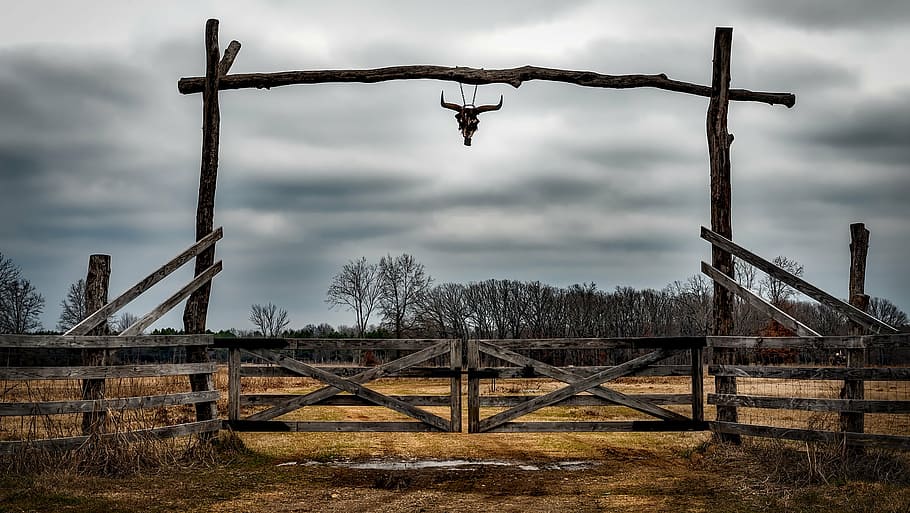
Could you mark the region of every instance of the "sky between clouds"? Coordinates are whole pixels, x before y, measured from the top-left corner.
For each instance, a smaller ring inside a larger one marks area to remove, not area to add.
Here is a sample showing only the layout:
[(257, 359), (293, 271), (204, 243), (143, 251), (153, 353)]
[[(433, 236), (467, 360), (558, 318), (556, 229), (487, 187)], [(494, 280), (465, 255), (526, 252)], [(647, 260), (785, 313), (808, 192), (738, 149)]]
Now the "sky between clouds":
[[(204, 20), (219, 17), (221, 49), (233, 38), (244, 44), (231, 72), (373, 67), (414, 64), (503, 68), (529, 64), (612, 74), (663, 73), (679, 80), (710, 85), (714, 26), (733, 26), (732, 87), (797, 94), (794, 109), (747, 102), (731, 104), (734, 240), (768, 259), (781, 254), (805, 264), (805, 278), (841, 298), (847, 295), (849, 223), (864, 221), (871, 232), (866, 291), (910, 309), (910, 275), (904, 271), (910, 238), (910, 79), (905, 56), (910, 44), (910, 3), (901, 1), (685, 2), (294, 2), (92, 2), (18, 2), (7, 6), (0, 28), (0, 252), (13, 259), (47, 299), (44, 327), (54, 328), (68, 284), (84, 276), (89, 253), (112, 254), (111, 295), (120, 293), (193, 242), (200, 156), (201, 96), (178, 94), (177, 79), (204, 73)], [(329, 311), (323, 299), (332, 276), (347, 260), (407, 252), (417, 256), (437, 282), (503, 278), (541, 281), (561, 286), (592, 281), (607, 291), (618, 285), (659, 288), (692, 275), (711, 254), (698, 229), (709, 224), (708, 167), (705, 134), (706, 98), (650, 89), (610, 90), (543, 82), (479, 87), (477, 103), (493, 103), (504, 94), (503, 110), (483, 115), (473, 147), (463, 147), (453, 115), (437, 105), (440, 89), (450, 102), (461, 100), (457, 84), (432, 81), (398, 81), (376, 84), (332, 84), (221, 92), (221, 147), (215, 221), (226, 233), (217, 250), (225, 269), (215, 280), (209, 327), (249, 329), (249, 304), (272, 301), (288, 310), (294, 327), (317, 322), (352, 323), (350, 313)], [(125, 309), (144, 314), (191, 278), (190, 265)], [(181, 326), (182, 305), (154, 326)]]

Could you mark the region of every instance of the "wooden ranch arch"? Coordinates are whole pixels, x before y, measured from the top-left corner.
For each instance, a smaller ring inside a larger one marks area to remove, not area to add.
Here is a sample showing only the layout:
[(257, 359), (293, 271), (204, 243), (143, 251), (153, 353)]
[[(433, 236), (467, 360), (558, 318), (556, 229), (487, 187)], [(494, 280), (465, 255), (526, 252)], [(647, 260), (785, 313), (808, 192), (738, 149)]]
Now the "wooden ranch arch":
[[(178, 91), (183, 94), (203, 93), (203, 132), (200, 183), (196, 222), (196, 238), (201, 240), (213, 231), (214, 201), (217, 175), (220, 119), (218, 91), (249, 88), (269, 88), (288, 85), (345, 82), (371, 83), (394, 80), (430, 79), (471, 84), (505, 83), (517, 88), (526, 82), (536, 80), (563, 82), (580, 86), (619, 89), (649, 87), (710, 98), (707, 111), (706, 126), (711, 178), (710, 185), (711, 230), (728, 240), (732, 239), (731, 212), (730, 148), (733, 137), (727, 130), (728, 105), (730, 101), (750, 101), (791, 107), (796, 103), (793, 93), (761, 92), (730, 88), (730, 66), (732, 27), (718, 27), (715, 31), (712, 82), (709, 86), (669, 79), (665, 74), (649, 75), (608, 75), (592, 72), (524, 66), (519, 68), (486, 70), (465, 67), (405, 66), (356, 70), (317, 70), (243, 74), (228, 74), (241, 45), (233, 40), (221, 56), (218, 38), (218, 19), (209, 19), (205, 28), (206, 76), (182, 78), (178, 81)], [(192, 293), (186, 304), (183, 318), (185, 331), (189, 334), (204, 333), (211, 286), (207, 283)], [(714, 320), (713, 335), (730, 335), (732, 326), (733, 295), (714, 280)], [(728, 277), (733, 278), (733, 255), (724, 247), (712, 241), (712, 266)], [(213, 244), (196, 257), (195, 274), (200, 275), (214, 263), (215, 248)], [(718, 376), (716, 382), (717, 394), (736, 394), (736, 377)], [(718, 421), (737, 422), (736, 408), (718, 405)], [(211, 390), (210, 375), (199, 375), (190, 379), (194, 390)], [(200, 420), (216, 418), (213, 405), (205, 411), (197, 411)], [(717, 363), (723, 363), (727, 349), (716, 349)]]

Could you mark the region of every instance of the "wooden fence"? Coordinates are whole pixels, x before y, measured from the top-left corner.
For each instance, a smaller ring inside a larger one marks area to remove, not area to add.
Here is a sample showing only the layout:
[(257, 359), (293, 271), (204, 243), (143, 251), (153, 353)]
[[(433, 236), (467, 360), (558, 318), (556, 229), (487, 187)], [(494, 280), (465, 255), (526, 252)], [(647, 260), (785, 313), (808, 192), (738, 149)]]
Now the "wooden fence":
[[(0, 454), (32, 448), (49, 449), (71, 449), (84, 443), (92, 436), (133, 440), (171, 437), (216, 431), (222, 427), (219, 419), (169, 424), (166, 416), (146, 416), (140, 423), (133, 419), (112, 423), (108, 421), (114, 413), (123, 414), (129, 411), (155, 409), (185, 405), (214, 404), (220, 396), (216, 389), (191, 392), (170, 392), (112, 397), (117, 387), (102, 386), (105, 396), (93, 399), (75, 399), (66, 395), (83, 397), (87, 382), (136, 380), (122, 389), (130, 391), (160, 391), (160, 384), (150, 383), (146, 378), (205, 374), (212, 375), (216, 369), (216, 363), (192, 361), (149, 361), (149, 356), (137, 362), (135, 357), (125, 356), (145, 348), (157, 348), (151, 355), (160, 354), (161, 348), (170, 348), (172, 353), (192, 347), (209, 347), (213, 343), (211, 335), (168, 336), (44, 336), (0, 335), (0, 349), (8, 365), (0, 368), (0, 381), (3, 385), (3, 400), (0, 404), (0, 424), (7, 437), (13, 434), (17, 439), (0, 440)], [(83, 351), (104, 351), (109, 354), (103, 365), (73, 365)], [(51, 430), (45, 426), (54, 424), (38, 417), (67, 415), (83, 417), (82, 424), (76, 421), (55, 425), (62, 426)], [(164, 424), (149, 426), (150, 418), (159, 418)], [(68, 430), (71, 435), (48, 438), (46, 434), (58, 434)], [(33, 427), (25, 432), (15, 426)], [(39, 400), (43, 396), (55, 400)], [(71, 434), (81, 428), (81, 434)]]
[[(708, 369), (710, 375), (737, 378), (740, 392), (734, 394), (718, 393), (707, 394), (708, 403), (732, 409), (747, 408), (769, 411), (785, 410), (835, 415), (820, 426), (814, 426), (801, 415), (783, 425), (773, 425), (769, 422), (711, 422), (712, 431), (722, 433), (810, 441), (838, 442), (853, 445), (910, 448), (910, 366), (899, 353), (910, 348), (910, 334), (872, 336), (768, 338), (742, 337), (708, 337), (710, 347), (738, 352), (733, 357), (739, 363), (711, 364)], [(842, 356), (848, 351), (868, 352), (873, 350), (879, 353), (878, 366), (850, 367)], [(781, 358), (779, 350), (785, 350), (786, 361), (772, 365), (759, 364), (763, 355), (776, 350), (777, 358)], [(873, 424), (863, 420), (870, 415), (885, 415), (884, 419)], [(852, 393), (857, 381), (866, 393), (858, 398)], [(863, 429), (858, 432), (850, 429), (857, 425)], [(746, 388), (755, 389), (753, 393), (743, 393)]]

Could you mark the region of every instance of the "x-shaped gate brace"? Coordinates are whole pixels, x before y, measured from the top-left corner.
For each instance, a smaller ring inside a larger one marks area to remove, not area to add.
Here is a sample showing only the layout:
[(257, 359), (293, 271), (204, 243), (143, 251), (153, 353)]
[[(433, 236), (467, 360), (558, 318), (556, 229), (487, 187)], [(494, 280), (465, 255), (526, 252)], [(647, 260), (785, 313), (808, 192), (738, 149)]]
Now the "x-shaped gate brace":
[(451, 353), (451, 342), (445, 341), (430, 346), (398, 359), (375, 367), (346, 379), (333, 373), (305, 363), (270, 349), (254, 348), (241, 348), (241, 351), (282, 367), (296, 374), (316, 379), (328, 385), (318, 390), (276, 403), (268, 409), (249, 416), (238, 422), (233, 422), (239, 426), (267, 421), (303, 407), (316, 404), (342, 392), (347, 392), (373, 404), (389, 408), (419, 421), (433, 430), (446, 431), (454, 431), (460, 428), (460, 419), (455, 418), (448, 420), (396, 398), (382, 394), (364, 386), (368, 382), (393, 374), (443, 354)]
[[(533, 368), (535, 373), (560, 381), (569, 385), (550, 393), (532, 398), (504, 411), (483, 419), (479, 419), (479, 394), (468, 392), (469, 432), (474, 433), (496, 431), (523, 431), (546, 430), (546, 425), (556, 423), (518, 423), (509, 421), (558, 403), (575, 395), (586, 391), (593, 395), (619, 405), (628, 407), (666, 421), (665, 430), (702, 429), (702, 423), (647, 401), (601, 386), (605, 382), (630, 374), (685, 350), (662, 348), (588, 376), (568, 371), (483, 341), (469, 342), (476, 345), (477, 353), (484, 353), (516, 365)], [(610, 430), (609, 423), (590, 423), (593, 430)], [(478, 370), (469, 368), (469, 380), (473, 376), (476, 382)], [(641, 425), (636, 427), (652, 430), (663, 430), (658, 427)], [(478, 358), (471, 358), (469, 353), (469, 361), (477, 362)], [(476, 349), (469, 347), (469, 352)], [(632, 430), (636, 428), (633, 422)]]

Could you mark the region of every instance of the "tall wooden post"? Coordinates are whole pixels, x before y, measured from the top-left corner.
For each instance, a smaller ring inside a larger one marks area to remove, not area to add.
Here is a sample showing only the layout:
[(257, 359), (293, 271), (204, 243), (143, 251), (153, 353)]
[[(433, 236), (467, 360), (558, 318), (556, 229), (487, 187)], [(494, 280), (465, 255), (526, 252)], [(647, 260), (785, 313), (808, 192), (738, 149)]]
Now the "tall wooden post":
[[(218, 20), (210, 18), (206, 24), (205, 34), (206, 62), (205, 87), (203, 93), (203, 122), (202, 153), (199, 191), (196, 220), (196, 241), (200, 240), (214, 229), (214, 204), (218, 162), (220, 119), (218, 92), (220, 74), (219, 63)], [(205, 333), (207, 312), (211, 289), (211, 282), (207, 282), (193, 293), (187, 300), (183, 317), (184, 329), (187, 334)], [(198, 276), (214, 263), (215, 248), (214, 244), (197, 256), (195, 263), (195, 275)], [(214, 386), (212, 374), (197, 374), (189, 376), (192, 391), (212, 390)], [(216, 403), (211, 402), (196, 404), (196, 414), (199, 421), (214, 419), (217, 415)], [(189, 362), (204, 362), (209, 360), (206, 348), (202, 346), (191, 346), (186, 350)]]
[[(88, 269), (85, 283), (84, 306), (86, 312), (94, 312), (104, 306), (108, 301), (109, 280), (111, 271), (111, 255), (94, 254), (89, 257)], [(99, 411), (84, 412), (82, 419), (82, 430), (83, 434), (103, 431), (107, 412)], [(105, 379), (84, 379), (82, 383), (82, 399), (87, 400), (98, 400), (104, 398), (105, 388)], [(98, 366), (107, 364), (107, 351), (103, 349), (84, 349), (82, 353), (82, 364), (88, 366)], [(106, 320), (87, 333), (90, 335), (107, 335), (110, 333)]]
[[(869, 296), (864, 293), (865, 274), (869, 240), (869, 232), (862, 223), (855, 223), (850, 225), (851, 237), (850, 249), (851, 255), (851, 262), (849, 284), (850, 304), (863, 311), (867, 311), (869, 304)], [(840, 424), (842, 431), (860, 433), (864, 432), (864, 414), (860, 412), (843, 412), (840, 416)], [(845, 380), (841, 393), (841, 398), (864, 400), (864, 382), (860, 380)], [(854, 368), (865, 367), (866, 359), (865, 349), (847, 349), (847, 367)], [(863, 335), (865, 330), (861, 325), (850, 322), (850, 335)]]
[[(732, 138), (727, 129), (729, 97), (732, 27), (717, 27), (715, 32), (711, 97), (707, 113), (706, 127), (711, 177), (710, 183), (711, 195), (711, 225), (714, 232), (732, 240), (730, 146)], [(713, 335), (720, 336), (732, 334), (733, 316), (733, 295), (715, 281), (713, 299)], [(712, 265), (727, 276), (734, 278), (733, 255), (714, 245), (712, 251)], [(717, 394), (736, 394), (736, 382), (735, 377), (715, 377), (715, 386)], [(724, 422), (738, 422), (736, 406), (717, 406), (717, 420)], [(732, 363), (733, 349), (714, 349), (715, 361), (722, 364)], [(721, 440), (738, 443), (740, 435), (720, 434)]]

